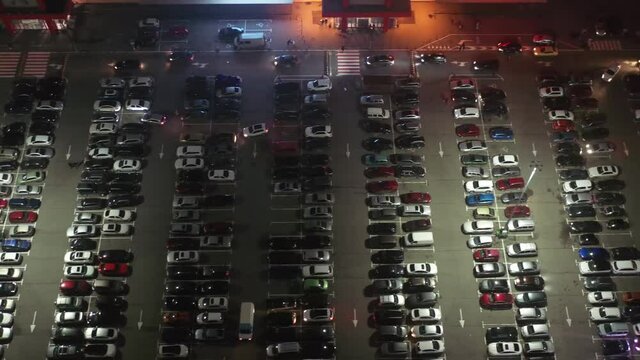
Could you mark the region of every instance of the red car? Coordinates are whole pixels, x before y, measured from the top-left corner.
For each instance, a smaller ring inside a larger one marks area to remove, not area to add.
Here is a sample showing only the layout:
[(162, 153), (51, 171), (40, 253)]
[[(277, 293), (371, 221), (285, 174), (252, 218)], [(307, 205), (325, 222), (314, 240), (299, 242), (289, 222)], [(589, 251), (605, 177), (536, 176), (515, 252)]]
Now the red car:
[(378, 193), (382, 193), (393, 192), (397, 191), (398, 187), (398, 182), (395, 180), (388, 180), (384, 181), (380, 181), (370, 182), (366, 184), (366, 190), (371, 193), (377, 194)]
[(175, 188), (175, 193), (177, 194), (188, 195), (198, 195), (203, 193), (204, 189), (203, 185), (199, 183), (195, 182), (182, 182), (177, 184)]
[(427, 204), (431, 202), (431, 197), (429, 193), (415, 192), (411, 192), (409, 193), (405, 193), (400, 195), (401, 202), (404, 203), (410, 204), (415, 203)]
[(9, 213), (9, 222), (14, 223), (31, 223), (36, 222), (38, 218), (38, 214), (32, 211), (14, 211)]
[(189, 32), (188, 28), (185, 26), (179, 25), (175, 25), (177, 26), (173, 26), (168, 29), (167, 34), (172, 37), (179, 38), (183, 38), (187, 36), (188, 36)]
[(366, 169), (365, 168), (364, 174), (367, 178), (371, 178), (386, 177), (394, 176), (394, 168), (392, 167), (371, 167)]
[(90, 284), (86, 281), (81, 280), (77, 281), (71, 280), (63, 280), (60, 284), (59, 290), (63, 295), (72, 296), (89, 296), (92, 292), (92, 288)]
[(500, 254), (498, 250), (499, 249), (478, 249), (473, 252), (473, 259), (478, 262), (495, 262), (499, 260)]
[(507, 190), (523, 188), (525, 184), (525, 182), (524, 178), (520, 177), (515, 177), (517, 178), (510, 178), (497, 180), (495, 184), (497, 189), (500, 190)]
[(98, 270), (99, 273), (104, 276), (114, 276), (118, 277), (127, 276), (130, 274), (130, 268), (128, 264), (120, 263), (104, 263), (99, 265)]
[(0, 199), (0, 209), (3, 209), (7, 207), (8, 201), (7, 199)]
[(571, 120), (557, 120), (552, 122), (552, 129), (555, 131), (565, 132), (574, 131), (575, 129), (575, 125), (573, 121)]
[(482, 308), (489, 309), (511, 309), (513, 301), (513, 296), (509, 293), (486, 293), (482, 294), (479, 300), (479, 303)]
[(212, 222), (210, 223), (206, 223), (203, 227), (205, 234), (209, 235), (232, 234), (233, 232), (233, 223), (229, 222)]
[(459, 137), (475, 137), (480, 135), (480, 129), (477, 125), (471, 124), (464, 124), (457, 126), (455, 129), (456, 135)]
[(191, 325), (193, 318), (192, 314), (189, 312), (182, 311), (178, 312), (164, 312), (162, 315), (162, 324), (170, 326), (182, 326)]
[(515, 206), (509, 206), (504, 209), (504, 213), (505, 217), (510, 218), (525, 218), (530, 217), (531, 212), (529, 207), (524, 205), (517, 205)]

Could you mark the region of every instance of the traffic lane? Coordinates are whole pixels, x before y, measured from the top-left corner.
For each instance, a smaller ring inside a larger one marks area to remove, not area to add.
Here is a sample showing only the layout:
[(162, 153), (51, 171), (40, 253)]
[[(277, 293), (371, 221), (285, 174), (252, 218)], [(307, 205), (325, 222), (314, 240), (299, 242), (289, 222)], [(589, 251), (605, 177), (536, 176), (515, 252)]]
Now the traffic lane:
[[(361, 71), (364, 76), (371, 75), (383, 75), (406, 76), (410, 74), (411, 63), (412, 61), (410, 52), (406, 51), (390, 51), (360, 50), (361, 62)], [(375, 64), (369, 65), (367, 64), (366, 60), (368, 56), (375, 56), (378, 55), (390, 55), (394, 57), (394, 61), (393, 65), (387, 65), (389, 66)]]

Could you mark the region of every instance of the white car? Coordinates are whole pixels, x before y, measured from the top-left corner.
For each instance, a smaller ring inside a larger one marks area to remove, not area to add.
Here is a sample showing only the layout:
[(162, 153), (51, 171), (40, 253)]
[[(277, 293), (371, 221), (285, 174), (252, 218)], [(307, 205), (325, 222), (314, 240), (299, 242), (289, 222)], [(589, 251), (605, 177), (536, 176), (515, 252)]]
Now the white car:
[[(578, 263), (579, 269), (580, 274), (586, 276), (603, 275), (607, 275), (611, 273), (611, 266), (603, 266), (599, 267), (597, 262), (591, 260), (588, 261), (581, 261)], [(607, 262), (602, 264), (608, 264)]]
[(616, 294), (612, 291), (597, 291), (595, 292), (589, 292), (587, 295), (588, 302), (593, 305), (614, 304), (617, 302)]
[(132, 159), (121, 159), (113, 162), (113, 171), (116, 172), (126, 173), (127, 172), (136, 172), (140, 171), (142, 167), (142, 163), (140, 160)]
[(328, 262), (331, 258), (331, 252), (327, 250), (306, 250), (302, 252), (303, 257), (303, 261), (306, 262)]
[(332, 85), (331, 81), (329, 77), (325, 75), (321, 78), (316, 80), (309, 81), (307, 84), (307, 90), (310, 92), (319, 92), (328, 91), (332, 89)]
[(73, 222), (77, 223), (88, 224), (95, 224), (99, 222), (100, 218), (100, 216), (96, 214), (88, 212), (78, 212), (76, 213), (75, 213)]
[(439, 338), (443, 336), (443, 327), (440, 325), (415, 325), (417, 326), (412, 326), (410, 331), (413, 338)]
[[(0, 309), (4, 312), (14, 312), (16, 307), (16, 300), (14, 299), (3, 299), (0, 303)], [(7, 339), (6, 335), (3, 330), (6, 329), (8, 328), (1, 328), (4, 329), (0, 331), (0, 340), (5, 339)]]
[(378, 195), (374, 196), (371, 196), (367, 198), (369, 206), (374, 207), (395, 207), (401, 205), (400, 199), (398, 196), (382, 195)]
[(62, 311), (56, 313), (54, 317), (55, 324), (58, 325), (65, 326), (84, 325), (85, 317), (83, 312), (69, 311)]
[(232, 235), (208, 235), (210, 236), (205, 236), (200, 239), (200, 248), (230, 248), (233, 237)]
[(101, 231), (103, 235), (108, 236), (126, 236), (132, 233), (133, 226), (129, 224), (106, 223), (102, 225)]
[(549, 330), (548, 325), (544, 324), (534, 324), (520, 327), (520, 331), (523, 338), (528, 339), (526, 338), (530, 338), (549, 337)]
[(486, 150), (487, 148), (485, 141), (481, 140), (466, 140), (458, 143), (458, 147), (459, 151), (463, 152), (480, 151)]
[(274, 183), (274, 188), (273, 192), (277, 194), (290, 193), (297, 193), (301, 192), (301, 184), (298, 182), (293, 181), (291, 182), (278, 182)]
[(492, 162), (493, 166), (500, 167), (505, 167), (518, 166), (518, 159), (517, 155), (503, 154), (499, 154), (501, 155), (496, 155), (492, 157)]
[(0, 184), (5, 185), (11, 184), (13, 181), (13, 175), (9, 173), (0, 173)]
[(1, 252), (0, 255), (0, 264), (3, 265), (17, 265), (21, 264), (23, 258), (21, 254), (13, 252)]
[(608, 154), (615, 151), (615, 144), (607, 141), (600, 141), (598, 142), (589, 143), (585, 144), (585, 151), (584, 151), (587, 155), (600, 154)]
[(480, 114), (479, 109), (476, 107), (461, 107), (459, 108), (454, 108), (453, 112), (455, 119), (475, 119), (479, 118)]
[(90, 251), (68, 251), (64, 257), (64, 262), (67, 264), (73, 264), (80, 265), (89, 264), (93, 264), (95, 260), (94, 254)]
[(333, 276), (333, 267), (330, 265), (306, 265), (301, 267), (302, 277), (307, 278), (328, 278)]
[(103, 214), (103, 217), (105, 221), (132, 221), (134, 217), (135, 212), (131, 210), (105, 210)]
[(537, 255), (537, 245), (534, 243), (514, 243), (516, 244), (511, 244), (507, 246), (507, 255), (511, 257), (528, 257)]
[(203, 169), (204, 167), (204, 159), (202, 158), (181, 158), (183, 159), (178, 159), (174, 162), (174, 166), (176, 170), (184, 170)]
[(113, 342), (117, 340), (120, 331), (116, 328), (96, 327), (92, 327), (90, 328), (84, 328), (84, 336), (85, 340), (89, 341), (100, 342)]
[(2, 281), (17, 281), (22, 279), (23, 274), (22, 269), (18, 268), (0, 267), (0, 279), (2, 279)]
[(379, 106), (384, 105), (384, 96), (382, 95), (364, 95), (360, 97), (360, 104), (366, 106)]
[(450, 89), (453, 90), (459, 90), (457, 89), (466, 90), (472, 90), (475, 88), (475, 84), (471, 78), (460, 78), (462, 79), (458, 79), (450, 81)]
[(568, 120), (572, 121), (576, 120), (573, 112), (566, 110), (554, 110), (548, 112), (548, 117), (550, 121), (564, 120)]
[(558, 86), (549, 86), (547, 87), (543, 87), (539, 88), (539, 96), (543, 98), (552, 97), (560, 97), (564, 96), (564, 90), (562, 87)]
[(93, 106), (93, 110), (97, 112), (117, 112), (121, 110), (122, 109), (121, 104), (119, 101), (111, 100), (98, 100), (94, 102)]
[(202, 325), (214, 325), (223, 323), (224, 319), (224, 315), (220, 312), (201, 312), (203, 313), (199, 313), (196, 317), (196, 323)]
[(305, 130), (305, 137), (312, 138), (328, 138), (332, 137), (332, 127), (329, 125), (317, 125), (315, 126), (306, 127)]
[(613, 274), (620, 275), (631, 275), (640, 274), (640, 260), (620, 260), (616, 261), (612, 261), (612, 270)]
[(215, 296), (210, 296), (208, 297), (203, 297), (199, 298), (197, 303), (199, 309), (221, 309), (226, 310), (228, 307), (229, 301), (227, 297)]
[(303, 218), (332, 218), (332, 207), (328, 206), (315, 206), (313, 207), (307, 207), (303, 209)]
[(508, 268), (509, 274), (513, 276), (518, 275), (536, 274), (540, 272), (540, 270), (537, 261), (520, 261), (522, 262), (511, 263)]
[(212, 181), (234, 181), (235, 179), (235, 172), (234, 170), (222, 169), (214, 169), (208, 171), (208, 179)]
[(10, 327), (12, 326), (14, 321), (14, 317), (12, 314), (4, 313), (0, 313), (0, 326), (5, 327)]
[(436, 264), (432, 263), (410, 263), (405, 265), (405, 274), (408, 276), (433, 276), (437, 275), (438, 271)]
[(221, 89), (217, 90), (216, 95), (216, 97), (220, 98), (227, 97), (239, 97), (242, 95), (242, 91), (240, 87), (228, 87)]
[(116, 124), (112, 123), (95, 123), (90, 126), (89, 131), (90, 134), (115, 134), (117, 130), (117, 128)]
[(124, 88), (126, 84), (126, 82), (124, 79), (116, 77), (113, 77), (109, 78), (102, 78), (99, 82), (101, 87), (104, 88)]
[(410, 310), (410, 318), (412, 322), (433, 322), (440, 321), (442, 316), (441, 310), (438, 308), (418, 308)]
[(184, 146), (179, 146), (176, 150), (176, 156), (179, 157), (200, 157), (204, 156), (204, 147), (200, 145), (186, 145)]
[(392, 307), (392, 308), (404, 306), (405, 302), (405, 298), (403, 295), (399, 294), (391, 294), (389, 295), (380, 295), (378, 299), (378, 303), (377, 305), (381, 307)]
[(464, 183), (464, 187), (466, 192), (471, 193), (485, 193), (494, 191), (493, 182), (490, 180), (474, 180), (472, 181), (468, 181)]
[(21, 195), (31, 196), (36, 195), (40, 195), (42, 192), (43, 187), (39, 185), (36, 186), (32, 185), (19, 185), (14, 187), (14, 194)]
[(196, 251), (170, 251), (167, 255), (167, 263), (172, 264), (182, 264), (197, 263), (199, 260), (199, 253)]
[(259, 123), (243, 128), (242, 131), (243, 137), (251, 137), (263, 135), (268, 133), (268, 129), (266, 125), (266, 123)]
[(440, 340), (430, 340), (428, 341), (419, 341), (415, 343), (414, 347), (414, 351), (416, 355), (429, 355), (442, 354), (445, 350), (444, 341)]
[(26, 138), (25, 145), (28, 146), (50, 146), (53, 144), (54, 140), (55, 139), (51, 136), (47, 135), (33, 135)]
[(614, 177), (618, 176), (620, 172), (620, 168), (615, 165), (604, 165), (602, 166), (591, 167), (587, 170), (590, 179), (598, 179), (610, 177)]
[(158, 354), (160, 358), (189, 358), (189, 346), (182, 344), (171, 344), (169, 345), (158, 345)]
[(546, 309), (540, 308), (536, 308), (532, 307), (528, 308), (523, 307), (516, 310), (516, 321), (529, 322), (535, 322), (546, 321), (547, 315)]
[(88, 156), (94, 159), (111, 159), (114, 157), (114, 153), (112, 149), (107, 147), (101, 147), (97, 148), (89, 149)]
[(18, 225), (13, 227), (12, 227), (8, 235), (10, 237), (29, 237), (34, 235), (35, 231), (35, 227), (31, 225)]
[(62, 111), (64, 107), (64, 105), (62, 101), (50, 100), (40, 100), (36, 105), (36, 110), (51, 110)]
[(317, 193), (309, 193), (305, 194), (304, 203), (307, 204), (333, 204), (335, 200), (334, 201), (334, 196), (332, 193), (324, 192), (319, 192)]
[(410, 109), (406, 109), (404, 110), (399, 110), (394, 113), (394, 116), (395, 120), (402, 121), (408, 120), (409, 121), (417, 121), (421, 119), (420, 113), (419, 110)]
[(618, 63), (611, 66), (606, 69), (603, 73), (601, 77), (603, 81), (607, 82), (611, 82), (616, 75), (619, 71), (623, 65)]
[(30, 158), (44, 158), (48, 159), (52, 158), (55, 154), (55, 152), (53, 148), (45, 147), (37, 147), (33, 148), (27, 148), (24, 154), (25, 157)]
[(314, 308), (310, 309), (304, 309), (302, 315), (304, 323), (315, 322), (331, 322), (334, 318), (334, 310), (330, 308)]
[(188, 132), (184, 132), (186, 133), (181, 133), (179, 141), (182, 143), (188, 143), (203, 144), (207, 139), (207, 135), (203, 134), (204, 133)]
[(467, 246), (472, 249), (479, 248), (484, 248), (492, 246), (493, 242), (493, 236), (489, 235), (480, 235), (478, 236), (474, 236), (470, 237), (467, 241)]
[(154, 79), (151, 77), (140, 76), (142, 77), (136, 77), (129, 80), (129, 87), (150, 87), (154, 85)]
[(521, 345), (517, 342), (496, 342), (487, 344), (487, 352), (489, 356), (517, 356), (522, 354), (522, 349)]
[(71, 238), (78, 237), (90, 237), (98, 235), (98, 231), (96, 227), (92, 225), (75, 225), (69, 227), (66, 232), (67, 237)]
[(125, 106), (126, 110), (133, 111), (148, 111), (151, 105), (150, 101), (146, 100), (138, 99), (130, 99), (126, 101)]
[(65, 266), (64, 270), (64, 274), (65, 278), (72, 279), (88, 279), (92, 278), (96, 276), (96, 271), (95, 267), (91, 266), (83, 265), (74, 265), (72, 266)]
[(487, 220), (483, 220), (473, 221), (469, 220), (462, 224), (462, 232), (466, 234), (489, 234), (493, 233), (494, 229), (494, 225), (492, 221)]
[(567, 181), (563, 182), (562, 186), (563, 192), (567, 193), (571, 193), (588, 192), (592, 190), (593, 185), (590, 180), (575, 180), (573, 181)]
[(614, 321), (622, 319), (622, 314), (619, 308), (615, 307), (593, 307), (588, 309), (589, 316), (590, 320), (595, 321)]

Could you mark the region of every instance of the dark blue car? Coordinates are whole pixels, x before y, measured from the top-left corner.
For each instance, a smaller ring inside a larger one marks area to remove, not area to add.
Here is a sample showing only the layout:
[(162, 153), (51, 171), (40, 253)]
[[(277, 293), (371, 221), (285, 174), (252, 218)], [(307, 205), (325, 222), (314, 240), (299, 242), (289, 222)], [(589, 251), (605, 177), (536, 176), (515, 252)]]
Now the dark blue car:
[(609, 252), (605, 249), (601, 247), (584, 247), (579, 249), (578, 253), (579, 257), (583, 260), (609, 260)]
[(468, 195), (465, 198), (465, 203), (469, 206), (492, 205), (495, 201), (495, 197), (493, 193), (484, 193), (480, 194), (476, 194)]
[(8, 204), (9, 208), (13, 209), (28, 210), (34, 210), (40, 208), (41, 204), (41, 200), (30, 198), (11, 198)]
[(2, 251), (7, 252), (28, 252), (31, 248), (31, 241), (22, 239), (5, 239), (1, 241), (1, 246)]
[(494, 140), (513, 140), (514, 136), (513, 130), (511, 128), (507, 127), (492, 127), (490, 130), (490, 138)]

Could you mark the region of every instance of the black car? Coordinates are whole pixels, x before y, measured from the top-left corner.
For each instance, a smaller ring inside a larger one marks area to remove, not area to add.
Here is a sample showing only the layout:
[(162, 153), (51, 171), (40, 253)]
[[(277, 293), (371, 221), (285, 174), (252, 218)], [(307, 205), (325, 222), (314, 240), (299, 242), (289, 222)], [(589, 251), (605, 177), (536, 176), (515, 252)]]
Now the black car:
[(299, 244), (302, 238), (298, 237), (274, 237), (269, 239), (268, 247), (273, 250), (293, 250), (299, 248)]
[(330, 359), (334, 358), (335, 352), (335, 344), (330, 342), (312, 341), (309, 341), (301, 343), (302, 349), (301, 353), (304, 358), (313, 357), (315, 358)]
[(398, 133), (403, 133), (416, 132), (420, 130), (421, 128), (421, 124), (419, 121), (407, 120), (401, 120), (395, 122), (395, 128)]
[(276, 95), (289, 94), (298, 94), (298, 96), (301, 92), (300, 85), (298, 82), (279, 82), (274, 84), (274, 91)]
[(403, 277), (405, 273), (405, 269), (403, 265), (378, 265), (371, 270), (372, 278), (396, 278)]
[(18, 100), (13, 100), (5, 104), (4, 109), (5, 113), (10, 114), (29, 114), (32, 110), (34, 105), (32, 99), (22, 99)]
[(142, 66), (140, 60), (134, 59), (126, 59), (124, 60), (120, 60), (116, 62), (113, 66), (114, 70), (117, 72), (131, 72), (140, 70)]
[(139, 193), (141, 189), (140, 185), (126, 182), (115, 182), (111, 181), (108, 186), (108, 193), (111, 195), (119, 195), (128, 194), (130, 195)]
[(210, 115), (209, 110), (203, 109), (189, 109), (182, 112), (180, 116), (182, 121), (186, 123), (191, 122), (204, 122), (210, 120)]
[(426, 176), (426, 172), (424, 167), (418, 166), (394, 166), (395, 177), (399, 178), (408, 177), (421, 178)]
[(167, 281), (165, 284), (165, 290), (164, 290), (166, 294), (175, 295), (190, 295), (196, 293), (196, 283), (192, 282), (184, 281)]
[(71, 250), (79, 251), (88, 250), (95, 250), (97, 247), (97, 243), (96, 241), (89, 238), (74, 238), (76, 239), (71, 239), (69, 242), (69, 246)]
[(569, 167), (567, 166), (576, 167), (583, 166), (586, 164), (586, 160), (582, 156), (575, 154), (562, 154), (557, 156), (555, 160), (556, 166), (561, 167)]
[(517, 192), (509, 192), (501, 195), (500, 199), (503, 204), (511, 204), (526, 203), (528, 199), (528, 197), (527, 193)]
[(200, 242), (198, 238), (171, 238), (166, 240), (166, 248), (169, 250), (196, 250), (200, 248)]
[(367, 226), (367, 233), (373, 235), (392, 235), (397, 233), (397, 227), (396, 223), (390, 222), (383, 222), (371, 224)]
[(48, 167), (49, 163), (49, 159), (43, 158), (34, 158), (30, 159), (26, 159), (21, 162), (20, 167), (24, 170), (46, 169)]
[(126, 311), (128, 306), (128, 302), (123, 297), (115, 296), (97, 296), (95, 302), (96, 306), (101, 310), (113, 311), (114, 310), (122, 311)]
[(32, 123), (29, 128), (29, 133), (32, 135), (52, 135), (54, 134), (56, 129), (56, 125), (51, 123), (43, 122), (32, 122)]
[(613, 179), (609, 179), (607, 180), (603, 180), (596, 182), (594, 188), (599, 191), (620, 191), (624, 189), (626, 184), (623, 180)]
[(305, 138), (304, 142), (303, 143), (303, 148), (308, 151), (320, 149), (326, 149), (329, 147), (330, 143), (330, 138)]
[(567, 216), (571, 218), (584, 217), (596, 217), (596, 211), (594, 207), (590, 205), (573, 205), (571, 206), (567, 206), (565, 210), (566, 210)]
[(77, 209), (82, 210), (101, 210), (105, 208), (107, 204), (107, 203), (104, 199), (98, 198), (83, 198), (79, 200), (77, 205)]
[[(283, 122), (296, 121), (299, 119), (299, 115), (300, 115), (298, 111), (279, 111), (274, 114), (274, 121), (279, 122)], [(324, 111), (328, 112), (328, 109)]]
[(519, 276), (514, 279), (514, 285), (517, 290), (521, 291), (540, 290), (544, 290), (544, 279), (540, 276), (535, 275), (533, 276)]
[(283, 327), (273, 326), (267, 328), (265, 336), (268, 340), (273, 341), (285, 341), (290, 342), (294, 341), (299, 340), (299, 328), (295, 327)]
[(581, 122), (580, 120), (580, 125), (582, 128), (586, 128), (597, 127), (605, 125), (607, 123), (607, 119), (606, 114), (598, 112), (594, 112), (596, 113), (589, 113), (585, 114), (584, 118)]
[(302, 262), (302, 258), (301, 253), (297, 252), (289, 251), (277, 251), (275, 252), (270, 252), (268, 255), (268, 260), (270, 264), (298, 264)]
[(378, 325), (401, 325), (405, 323), (407, 314), (406, 314), (405, 310), (399, 309), (381, 309), (383, 310), (378, 310), (374, 312), (373, 318), (377, 326)]
[(167, 266), (166, 275), (168, 279), (183, 280), (193, 280), (198, 279), (199, 275), (199, 268), (192, 266)]
[(196, 170), (182, 170), (177, 173), (177, 177), (178, 181), (183, 182), (195, 182), (208, 180), (207, 179), (206, 173), (202, 170), (194, 169)]
[(521, 307), (543, 307), (547, 306), (547, 299), (545, 291), (534, 291), (532, 292), (528, 292), (520, 293), (515, 296), (515, 302), (516, 306)]
[(152, 100), (153, 94), (154, 91), (152, 87), (144, 86), (135, 86), (137, 87), (130, 88), (127, 92), (127, 99), (137, 99)]
[(180, 311), (187, 310), (185, 311), (194, 310), (198, 307), (196, 301), (193, 297), (175, 296), (169, 296), (164, 298), (164, 305), (167, 310), (176, 311)]
[(610, 249), (610, 252), (613, 260), (636, 260), (640, 259), (640, 250), (634, 247), (618, 247)]
[(273, 311), (266, 314), (266, 323), (270, 326), (293, 326), (297, 321), (297, 316), (298, 314), (294, 311)]
[(623, 318), (630, 322), (637, 322), (640, 318), (640, 306), (625, 306), (622, 312)]
[(235, 200), (235, 196), (232, 194), (220, 194), (216, 195), (206, 196), (203, 202), (203, 205), (209, 207), (221, 207), (230, 206), (234, 204)]
[(579, 169), (567, 169), (565, 170), (559, 170), (558, 174), (561, 180), (566, 181), (577, 180), (581, 180), (588, 179), (589, 177), (587, 170)]
[(494, 101), (501, 101), (505, 99), (506, 95), (504, 91), (498, 88), (489, 86), (490, 87), (484, 87), (479, 90), (480, 97), (481, 97), (483, 102)]
[(609, 356), (622, 355), (626, 357), (629, 349), (629, 345), (627, 340), (603, 340), (602, 343), (602, 354), (605, 356)]
[(418, 104), (419, 102), (419, 96), (417, 92), (411, 91), (406, 90), (404, 91), (399, 91), (393, 94), (392, 97), (393, 102), (397, 104), (404, 105), (409, 105)]
[(330, 307), (331, 303), (329, 295), (325, 293), (308, 293), (299, 298), (299, 300), (302, 308), (313, 308)]
[(385, 138), (375, 137), (371, 137), (363, 140), (362, 145), (364, 149), (368, 151), (379, 152), (386, 150), (390, 150), (393, 148), (393, 144), (391, 140)]
[(299, 61), (297, 56), (295, 55), (287, 54), (285, 55), (280, 55), (275, 57), (273, 61), (274, 65), (277, 67), (292, 67), (298, 64)]
[(418, 219), (416, 220), (411, 220), (403, 223), (402, 226), (403, 231), (407, 232), (422, 231), (427, 230), (431, 228), (431, 220), (429, 219)]
[(302, 182), (302, 187), (303, 191), (318, 191), (331, 189), (332, 185), (332, 181), (330, 176), (320, 176), (322, 177), (317, 177), (305, 179), (303, 183)]
[(386, 235), (381, 235), (377, 236), (373, 236), (366, 240), (366, 247), (373, 249), (390, 249), (394, 248), (398, 245), (399, 241), (398, 237), (394, 236)]
[[(585, 98), (574, 98), (572, 101), (572, 108), (575, 110), (597, 110), (598, 108), (599, 102), (598, 100), (594, 98), (587, 97)], [(583, 92), (583, 94), (587, 94), (585, 93)]]
[(127, 263), (133, 261), (133, 254), (129, 251), (121, 249), (115, 249), (111, 250), (103, 250), (98, 253), (98, 260), (103, 263)]
[(189, 328), (171, 327), (163, 327), (161, 331), (160, 336), (161, 341), (171, 344), (188, 342), (192, 340), (193, 336), (192, 332)]
[(302, 249), (311, 249), (328, 248), (332, 246), (332, 237), (327, 235), (306, 235), (299, 243), (299, 247)]
[(397, 148), (404, 149), (417, 149), (425, 147), (425, 141), (423, 136), (417, 135), (401, 135), (395, 139), (395, 144)]
[(10, 123), (2, 128), (2, 132), (3, 136), (6, 136), (12, 134), (18, 134), (23, 136), (25, 134), (26, 128), (26, 123), (20, 121)]
[(332, 176), (333, 174), (333, 169), (327, 166), (314, 166), (312, 167), (305, 167), (301, 169), (301, 172), (302, 176), (309, 177), (315, 177)]
[(199, 284), (198, 289), (198, 293), (202, 295), (224, 295), (228, 293), (229, 289), (229, 281), (208, 281), (203, 283)]
[(585, 277), (583, 280), (583, 285), (586, 290), (591, 291), (613, 291), (617, 288), (611, 277)]
[(504, 103), (496, 101), (487, 101), (483, 103), (482, 110), (483, 115), (488, 116), (505, 116), (508, 112), (508, 107)]
[(375, 293), (382, 294), (398, 293), (403, 291), (403, 285), (401, 281), (397, 279), (376, 279), (372, 281), (371, 287)]
[(103, 184), (109, 181), (111, 181), (112, 177), (112, 173), (110, 171), (101, 169), (102, 170), (86, 170), (81, 173), (81, 181), (84, 182), (90, 183)]
[(40, 123), (55, 124), (60, 118), (60, 112), (53, 110), (35, 110), (31, 115), (32, 122), (36, 123)]
[(367, 132), (372, 133), (382, 133), (386, 134), (391, 133), (391, 127), (389, 124), (378, 121), (372, 120), (362, 120), (360, 123), (361, 128)]
[(136, 184), (141, 182), (142, 180), (142, 173), (115, 173), (111, 179), (110, 183), (123, 183)]
[(581, 149), (580, 145), (574, 142), (562, 142), (564, 143), (560, 143), (555, 146), (555, 152), (558, 154), (574, 155), (579, 155), (581, 151)]
[(505, 293), (510, 291), (509, 286), (509, 282), (504, 279), (486, 279), (481, 281), (478, 285), (478, 290), (482, 293), (498, 293), (505, 292)]
[[(106, 135), (94, 135), (90, 136), (88, 145), (90, 148), (103, 147), (111, 147), (115, 145), (115, 141), (116, 139), (114, 135), (108, 134), (104, 134)], [(114, 160), (108, 159), (99, 159), (102, 160), (108, 160), (112, 161)]]
[(94, 195), (105, 196), (108, 192), (107, 186), (101, 183), (87, 182), (81, 182), (75, 187), (79, 195)]
[(370, 66), (389, 66), (394, 64), (395, 60), (393, 56), (392, 55), (382, 54), (378, 54), (380, 55), (375, 55), (367, 56), (365, 60), (366, 64)]
[(477, 60), (472, 62), (471, 67), (472, 71), (480, 72), (483, 71), (491, 72), (496, 73), (499, 69), (499, 61), (496, 59), (491, 59), (487, 60)]
[(492, 176), (497, 177), (517, 177), (521, 175), (521, 171), (519, 167), (513, 166), (510, 166), (506, 167), (496, 167), (492, 168), (491, 173), (492, 171)]
[(228, 27), (221, 28), (219, 29), (218, 34), (218, 38), (223, 41), (228, 42), (233, 42), (234, 39), (244, 33), (244, 29), (239, 27), (231, 26), (226, 26)]
[(561, 97), (547, 97), (542, 100), (544, 111), (562, 110), (568, 110), (571, 106), (571, 102), (569, 98), (563, 96)]
[(275, 168), (272, 173), (273, 180), (274, 179), (296, 179), (300, 177), (301, 173), (300, 169), (298, 168)]
[(598, 206), (617, 205), (625, 205), (626, 199), (624, 195), (620, 193), (606, 192), (602, 192), (594, 194), (594, 199)]
[(612, 219), (607, 221), (606, 225), (607, 229), (614, 230), (625, 230), (629, 229), (630, 225), (628, 221), (624, 219), (620, 218), (615, 218), (617, 219)]
[(107, 327), (117, 327), (121, 326), (126, 323), (126, 317), (119, 312), (121, 311), (102, 310), (97, 311), (92, 311), (87, 314), (86, 322), (88, 326)]
[(473, 103), (477, 102), (476, 94), (469, 90), (465, 90), (460, 89), (456, 90), (452, 90), (451, 93), (451, 100), (455, 102)]
[(194, 56), (193, 52), (188, 50), (182, 49), (173, 49), (171, 53), (170, 53), (168, 57), (168, 61), (172, 63), (177, 63), (186, 64), (190, 63), (194, 60)]
[(520, 53), (522, 50), (522, 45), (519, 43), (515, 41), (505, 41), (503, 42), (499, 42), (497, 48), (498, 46), (498, 51), (503, 53), (508, 54)]
[(404, 262), (404, 252), (401, 250), (384, 250), (371, 254), (371, 262), (379, 264), (398, 264)]
[(142, 196), (138, 195), (115, 195), (108, 198), (107, 206), (112, 209), (127, 207), (131, 207), (139, 205), (143, 200)]
[(324, 166), (328, 165), (331, 159), (329, 155), (325, 154), (304, 154), (301, 159), (301, 163), (306, 166)]
[(417, 55), (418, 60), (422, 63), (427, 63), (442, 64), (447, 62), (447, 59), (445, 55), (441, 53), (427, 53), (425, 54), (421, 54)]
[(18, 287), (17, 283), (13, 282), (4, 282), (0, 283), (0, 297), (4, 297), (17, 295)]
[(570, 233), (578, 234), (581, 233), (597, 233), (602, 232), (603, 229), (601, 224), (596, 221), (574, 221), (569, 223), (569, 229)]
[(294, 297), (276, 297), (274, 298), (268, 298), (266, 302), (267, 306), (267, 309), (271, 310), (274, 309), (291, 309), (299, 307), (298, 299)]
[(403, 292), (408, 293), (433, 292), (435, 290), (437, 282), (436, 282), (435, 278), (427, 277), (414, 277), (407, 280), (403, 285)]
[(596, 128), (592, 128), (584, 129), (581, 133), (581, 139), (584, 141), (588, 141), (599, 140), (604, 139), (608, 137), (610, 132), (607, 128), (597, 127)]
[(623, 207), (615, 205), (611, 205), (613, 206), (606, 206), (599, 208), (600, 212), (603, 216), (610, 217), (622, 217), (627, 215), (626, 211)]
[(518, 341), (518, 331), (516, 327), (510, 326), (502, 326), (498, 327), (491, 327), (486, 330), (485, 334), (485, 338), (487, 343), (500, 342), (507, 342)]
[[(305, 109), (302, 113), (303, 118), (307, 120), (327, 120), (331, 118), (332, 114), (329, 110), (321, 108), (313, 108), (309, 109)], [(297, 115), (296, 118), (297, 120)]]
[(82, 328), (61, 327), (57, 327), (53, 326), (51, 333), (51, 339), (54, 343), (59, 344), (80, 343), (84, 341), (84, 336)]
[(579, 235), (576, 239), (580, 246), (581, 245), (598, 245), (599, 241), (596, 235), (592, 233), (584, 233)]

